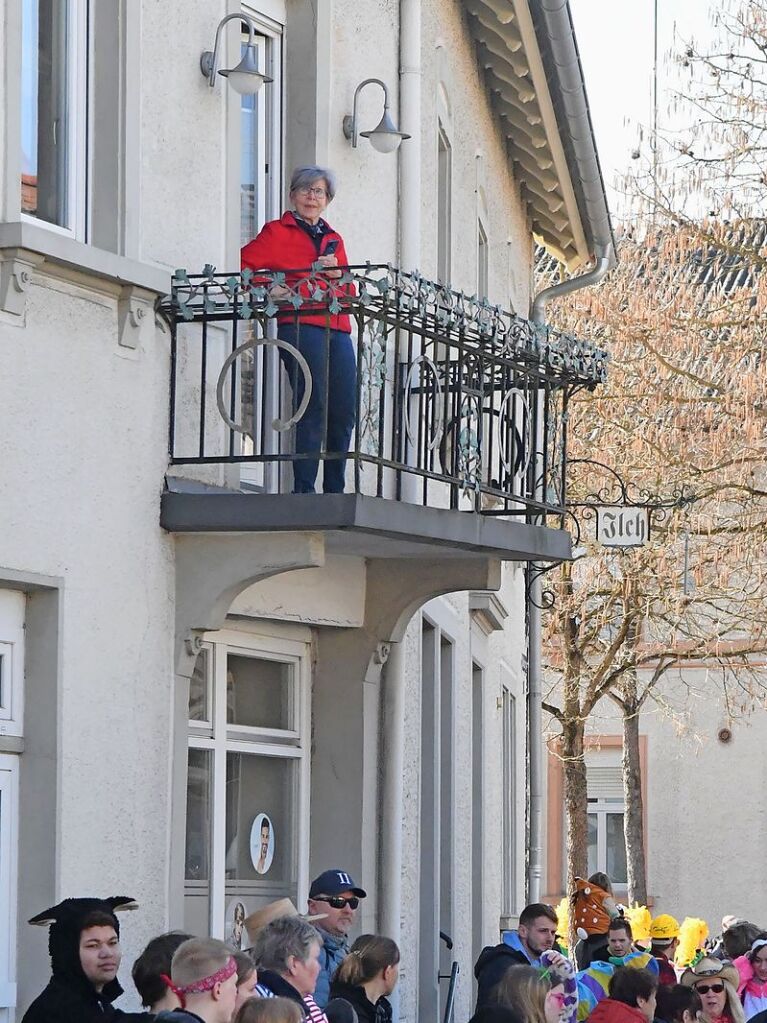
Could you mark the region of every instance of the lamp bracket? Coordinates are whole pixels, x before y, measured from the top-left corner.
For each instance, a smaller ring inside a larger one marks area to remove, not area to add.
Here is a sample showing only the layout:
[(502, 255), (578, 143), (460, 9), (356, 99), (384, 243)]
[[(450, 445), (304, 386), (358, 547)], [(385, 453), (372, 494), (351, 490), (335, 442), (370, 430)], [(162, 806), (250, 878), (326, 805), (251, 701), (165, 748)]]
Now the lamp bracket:
[(362, 89), (369, 84), (377, 84), (383, 89), (384, 95), (384, 114), (389, 110), (389, 97), (388, 88), (385, 82), (377, 78), (369, 78), (362, 81), (355, 90), (353, 102), (353, 110), (352, 115), (345, 115), (343, 122), (343, 128), (344, 134), (347, 139), (351, 139), (352, 147), (357, 148), (359, 132), (357, 111), (359, 94)]
[(223, 17), (217, 26), (213, 51), (203, 51), (200, 60), (200, 66), (201, 72), (208, 80), (209, 87), (213, 88), (215, 84), (215, 79), (218, 62), (220, 40), (223, 28), (230, 21), (236, 19), (247, 24), (249, 31), (249, 46), (255, 46), (256, 25), (254, 20), (250, 15), (243, 13), (233, 13)]

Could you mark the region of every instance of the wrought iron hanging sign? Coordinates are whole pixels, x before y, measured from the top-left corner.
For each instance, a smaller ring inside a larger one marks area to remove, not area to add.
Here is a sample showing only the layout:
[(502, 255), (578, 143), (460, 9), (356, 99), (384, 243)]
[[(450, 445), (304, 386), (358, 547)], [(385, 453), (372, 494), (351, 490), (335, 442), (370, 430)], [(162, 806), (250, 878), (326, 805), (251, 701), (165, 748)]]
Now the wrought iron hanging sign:
[(610, 484), (590, 494), (582, 501), (567, 501), (568, 510), (583, 509), (585, 518), (593, 517), (595, 521), (595, 540), (604, 547), (622, 550), (643, 546), (649, 541), (653, 519), (664, 520), (670, 510), (682, 508), (695, 501), (695, 496), (683, 487), (672, 492), (668, 498), (663, 498), (643, 488), (638, 488), (625, 482), (616, 470), (600, 462), (590, 459), (573, 459), (568, 465), (587, 465), (607, 474), (610, 478)]

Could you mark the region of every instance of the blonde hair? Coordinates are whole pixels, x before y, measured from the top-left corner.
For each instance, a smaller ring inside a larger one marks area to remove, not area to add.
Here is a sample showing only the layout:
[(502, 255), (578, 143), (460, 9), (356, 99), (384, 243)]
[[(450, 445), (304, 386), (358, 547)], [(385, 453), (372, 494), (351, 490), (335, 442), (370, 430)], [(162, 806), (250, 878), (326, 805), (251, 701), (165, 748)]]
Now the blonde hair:
[(386, 937), (368, 934), (360, 936), (353, 944), (349, 953), (335, 972), (334, 980), (355, 986), (360, 986), (372, 980), (386, 968), (398, 964), (400, 960), (400, 950), (394, 941)]
[(296, 1002), (290, 999), (281, 997), (269, 998), (261, 998), (255, 997), (247, 1000), (240, 1008), (234, 1017), (232, 1023), (302, 1023), (303, 1017), (302, 1011)]
[(232, 950), (222, 941), (211, 938), (192, 938), (182, 943), (173, 956), (171, 967), (171, 977), (173, 984), (182, 988), (208, 977), (224, 967), (233, 956)]
[[(724, 985), (726, 998), (725, 1007), (725, 1012), (729, 1014), (734, 1023), (745, 1023), (745, 1016), (742, 1003), (734, 986), (728, 981), (714, 974), (709, 977), (698, 977), (693, 985), (693, 990), (696, 990), (697, 983), (703, 981), (722, 981)], [(707, 1022), (710, 1018), (706, 1013), (704, 1008), (700, 1013), (700, 1018)]]
[(493, 999), (495, 1003), (510, 1009), (527, 1023), (546, 1023), (545, 1008), (546, 995), (553, 985), (548, 978), (544, 979), (538, 970), (530, 966), (517, 965), (509, 967), (493, 990)]

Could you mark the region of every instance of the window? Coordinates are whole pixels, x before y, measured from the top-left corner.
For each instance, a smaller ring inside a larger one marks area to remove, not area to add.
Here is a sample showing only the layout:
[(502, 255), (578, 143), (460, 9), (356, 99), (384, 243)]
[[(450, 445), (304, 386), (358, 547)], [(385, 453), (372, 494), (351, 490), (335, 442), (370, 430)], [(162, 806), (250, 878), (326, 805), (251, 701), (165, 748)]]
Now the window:
[(516, 753), (516, 699), (505, 685), (501, 692), (502, 714), (502, 768), (503, 790), (502, 825), (502, 882), (503, 916), (512, 916), (516, 911), (515, 809), (516, 799), (515, 785), (516, 777), (515, 765)]
[(471, 866), (473, 898), (472, 903), (472, 961), (475, 962), (484, 944), (483, 910), (485, 901), (484, 896), (484, 853), (485, 830), (484, 807), (484, 759), (485, 753), (484, 730), (485, 674), (483, 668), (478, 663), (472, 662), (472, 802), (471, 806), (472, 828)]
[(488, 237), (481, 220), (478, 220), (477, 225), (477, 295), (481, 298), (486, 298), (488, 293)]
[[(256, 43), (260, 70), (273, 80), (253, 95), (242, 96), (240, 114), (240, 192), (239, 243), (245, 244), (256, 236), (266, 221), (280, 216), (282, 199), (282, 45), (281, 24), (246, 6), (244, 10), (257, 23)], [(263, 449), (268, 423), (279, 417), (279, 396), (276, 385), (280, 378), (278, 353), (273, 349), (255, 348), (242, 355), (240, 383), (241, 421), (246, 428), (241, 440), (241, 453), (247, 456)], [(273, 492), (279, 490), (276, 467), (269, 463), (243, 463), (240, 477), (246, 484)], [(243, 53), (249, 38), (248, 23), (243, 22), (240, 46)], [(254, 326), (244, 327), (243, 341), (252, 336)], [(284, 11), (274, 12), (284, 18)]]
[(450, 141), (444, 128), (440, 122), (438, 133), (437, 178), (437, 271), (438, 281), (443, 284), (449, 284), (451, 273), (451, 191), (452, 155)]
[[(254, 238), (265, 222), (280, 215), (282, 166), (281, 159), (281, 85), (282, 43), (279, 27), (246, 8), (245, 12), (255, 19), (260, 29), (256, 34), (259, 70), (274, 80), (254, 95), (243, 95), (241, 100), (240, 147), (240, 243), (244, 244)], [(241, 52), (244, 53), (249, 36), (247, 24), (242, 22)]]
[[(17, 928), (16, 909), (18, 841), (18, 770), (19, 758), (17, 754), (0, 752), (0, 1023), (11, 1023), (16, 1002), (16, 936)], [(27, 599), (23, 593), (13, 590), (0, 590), (0, 739), (7, 736), (22, 736), (23, 730), (24, 629)]]
[(16, 1002), (15, 964), (16, 956), (16, 902), (18, 823), (18, 756), (0, 754), (0, 1023), (11, 1023)]
[(439, 983), (438, 975), (449, 976), (452, 956), (438, 936), (440, 931), (453, 935), (455, 921), (453, 907), (455, 848), (454, 816), (455, 718), (455, 680), (454, 644), (439, 628), (424, 617), (422, 621), (421, 676), (421, 747), (420, 868), (419, 1017), (442, 1018), (447, 990), (446, 982)]
[(21, 158), (21, 212), (80, 237), (84, 229), (86, 28), (86, 0), (22, 0)]
[(25, 606), (25, 597), (23, 593), (9, 590), (0, 590), (0, 736), (9, 735), (22, 736), (23, 730), (24, 630)]
[(307, 814), (309, 691), (307, 644), (296, 641), (223, 632), (200, 652), (190, 684), (185, 871), (185, 926), (191, 933), (210, 933), (246, 947), (242, 926), (245, 917), (259, 906), (283, 896), (298, 901), (299, 875), (307, 858)]
[(598, 871), (606, 872), (614, 884), (623, 885), (627, 884), (627, 870), (624, 834), (624, 811), (625, 807), (620, 759), (620, 750), (601, 750), (588, 753), (586, 757), (587, 772), (588, 822), (588, 874)]

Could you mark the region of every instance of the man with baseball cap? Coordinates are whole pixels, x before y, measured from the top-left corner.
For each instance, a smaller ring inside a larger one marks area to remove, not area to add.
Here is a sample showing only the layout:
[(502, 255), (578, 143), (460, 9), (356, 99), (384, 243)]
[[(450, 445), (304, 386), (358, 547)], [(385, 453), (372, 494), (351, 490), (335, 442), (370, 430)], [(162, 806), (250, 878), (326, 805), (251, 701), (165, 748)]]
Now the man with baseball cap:
[(349, 952), (348, 935), (354, 924), (360, 900), (366, 898), (366, 892), (359, 887), (348, 872), (338, 869), (325, 870), (311, 882), (307, 907), (311, 915), (324, 915), (325, 919), (316, 926), (324, 943), (320, 953), (320, 971), (314, 993), (314, 999), (323, 1010), (329, 999), (330, 981), (337, 968)]
[(672, 916), (668, 914), (662, 914), (652, 920), (650, 929), (651, 947), (651, 955), (657, 960), (659, 969), (659, 983), (673, 985), (677, 983), (676, 973), (673, 964), (673, 959), (678, 943), (680, 928), (678, 921)]

